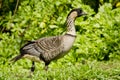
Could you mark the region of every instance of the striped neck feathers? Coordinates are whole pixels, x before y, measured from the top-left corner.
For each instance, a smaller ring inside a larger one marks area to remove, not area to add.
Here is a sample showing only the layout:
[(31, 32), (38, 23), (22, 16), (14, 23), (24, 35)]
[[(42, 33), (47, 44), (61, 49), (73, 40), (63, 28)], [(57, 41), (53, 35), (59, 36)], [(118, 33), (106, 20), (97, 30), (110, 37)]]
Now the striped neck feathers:
[(67, 27), (67, 33), (66, 34), (76, 35), (75, 24), (74, 26), (75, 20), (75, 18), (70, 16), (68, 16), (66, 21)]

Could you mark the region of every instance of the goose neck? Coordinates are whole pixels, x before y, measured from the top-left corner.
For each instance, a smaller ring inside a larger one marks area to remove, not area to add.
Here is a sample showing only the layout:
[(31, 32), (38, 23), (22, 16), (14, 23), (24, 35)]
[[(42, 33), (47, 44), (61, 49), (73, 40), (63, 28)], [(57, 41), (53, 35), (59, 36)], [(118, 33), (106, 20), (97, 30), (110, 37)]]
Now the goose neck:
[(67, 21), (67, 34), (76, 35), (76, 32), (74, 22), (75, 24), (75, 19), (71, 17), (68, 17), (66, 23)]

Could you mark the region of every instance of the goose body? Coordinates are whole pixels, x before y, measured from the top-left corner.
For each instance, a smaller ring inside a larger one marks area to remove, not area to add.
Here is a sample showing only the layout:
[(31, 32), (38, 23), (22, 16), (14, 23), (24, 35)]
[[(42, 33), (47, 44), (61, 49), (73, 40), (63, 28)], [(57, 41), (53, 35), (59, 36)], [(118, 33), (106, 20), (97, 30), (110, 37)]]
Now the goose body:
[[(23, 56), (24, 57), (30, 59), (33, 61), (40, 62), (42, 57), (43, 58), (44, 58), (43, 60), (47, 62), (51, 62), (50, 61), (58, 59), (62, 57), (69, 51), (73, 44), (75, 39), (75, 37), (72, 37), (68, 35), (64, 35), (62, 36), (58, 36), (50, 37), (42, 38), (40, 39), (29, 43), (22, 48), (21, 49), (21, 53), (25, 53), (23, 52), (28, 53)], [(28, 47), (29, 44), (29, 49)]]
[(34, 61), (41, 62), (39, 61), (43, 61), (45, 62), (45, 66), (47, 70), (47, 67), (52, 60), (55, 60), (60, 58), (64, 56), (71, 48), (75, 40), (76, 36), (76, 32), (74, 22), (76, 18), (81, 16), (86, 14), (82, 11), (82, 9), (80, 8), (75, 9), (71, 10), (71, 11), (68, 15), (66, 21), (67, 26), (67, 30), (65, 34), (64, 35), (56, 36), (48, 37), (44, 37), (34, 41), (30, 41), (26, 44), (20, 49), (20, 54), (11, 60), (15, 62), (23, 57), (26, 57), (32, 60), (32, 64), (31, 71), (34, 71)]

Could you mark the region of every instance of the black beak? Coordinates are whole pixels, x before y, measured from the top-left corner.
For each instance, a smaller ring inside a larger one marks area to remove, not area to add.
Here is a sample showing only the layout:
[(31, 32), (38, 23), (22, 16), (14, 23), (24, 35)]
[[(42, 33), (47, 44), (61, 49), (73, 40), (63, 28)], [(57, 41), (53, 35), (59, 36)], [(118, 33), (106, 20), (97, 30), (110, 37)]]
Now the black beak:
[(83, 12), (82, 11), (81, 15), (87, 15), (87, 13)]
[(85, 15), (84, 18), (84, 22), (88, 17), (86, 15), (88, 14), (84, 12), (82, 12), (81, 15)]

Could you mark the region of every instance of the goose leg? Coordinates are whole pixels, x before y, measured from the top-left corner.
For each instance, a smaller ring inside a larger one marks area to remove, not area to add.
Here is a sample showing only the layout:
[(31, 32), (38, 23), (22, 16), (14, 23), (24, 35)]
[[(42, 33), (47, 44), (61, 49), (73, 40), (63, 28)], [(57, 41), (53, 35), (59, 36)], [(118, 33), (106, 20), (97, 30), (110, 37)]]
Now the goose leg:
[(32, 61), (31, 72), (33, 73), (35, 69), (35, 63), (36, 62)]
[(48, 69), (48, 65), (51, 63), (49, 62), (45, 62), (45, 69), (47, 72)]
[(30, 75), (27, 77), (32, 77), (33, 74), (35, 69), (35, 63), (36, 62), (32, 61), (32, 67), (31, 65)]

